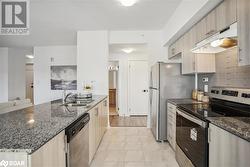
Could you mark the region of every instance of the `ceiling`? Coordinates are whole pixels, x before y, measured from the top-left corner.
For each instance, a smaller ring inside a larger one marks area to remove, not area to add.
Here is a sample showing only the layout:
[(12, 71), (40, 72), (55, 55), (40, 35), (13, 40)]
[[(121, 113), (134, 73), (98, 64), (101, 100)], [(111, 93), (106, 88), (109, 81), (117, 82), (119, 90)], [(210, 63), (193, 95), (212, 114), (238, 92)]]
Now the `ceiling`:
[(131, 7), (127, 7), (121, 6), (119, 0), (30, 0), (30, 24), (31, 28), (30, 35), (26, 36), (1, 36), (0, 41), (0, 46), (10, 47), (21, 46), (53, 45), (76, 45), (76, 31), (81, 30), (157, 30), (162, 28), (168, 20), (181, 1), (182, 0), (138, 0), (137, 4)]
[(113, 44), (109, 46), (109, 51), (110, 55), (114, 54), (115, 55), (122, 55), (127, 54), (121, 49), (130, 49), (130, 48), (134, 50), (134, 51), (130, 53), (134, 55), (136, 54), (141, 55), (147, 55), (148, 53), (148, 49), (146, 44)]

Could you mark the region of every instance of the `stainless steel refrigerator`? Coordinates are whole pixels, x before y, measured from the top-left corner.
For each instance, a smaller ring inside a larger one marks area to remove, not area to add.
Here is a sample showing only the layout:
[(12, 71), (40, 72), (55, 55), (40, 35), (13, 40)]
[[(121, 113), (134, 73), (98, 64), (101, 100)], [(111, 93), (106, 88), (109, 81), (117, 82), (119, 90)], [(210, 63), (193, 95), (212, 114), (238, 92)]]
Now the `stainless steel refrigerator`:
[(161, 63), (159, 62), (152, 66), (151, 70), (150, 83), (150, 120), (151, 118), (150, 124), (152, 132), (155, 137), (156, 141), (163, 141), (167, 140), (167, 99), (180, 98), (190, 98), (192, 90), (195, 84), (194, 80), (194, 76), (187, 76), (181, 75), (181, 64), (177, 63)]

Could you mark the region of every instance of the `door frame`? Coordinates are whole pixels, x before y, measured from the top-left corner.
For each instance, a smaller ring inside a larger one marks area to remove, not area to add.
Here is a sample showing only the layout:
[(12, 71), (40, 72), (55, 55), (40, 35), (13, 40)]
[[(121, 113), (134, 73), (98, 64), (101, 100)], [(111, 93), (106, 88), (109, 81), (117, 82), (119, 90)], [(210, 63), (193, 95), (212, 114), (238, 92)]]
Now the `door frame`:
[(119, 111), (120, 101), (120, 61), (118, 60), (109, 60), (109, 62), (114, 62), (118, 64), (118, 70), (116, 72), (116, 111), (118, 114), (119, 115), (120, 115)]
[[(130, 62), (146, 62), (148, 65), (149, 68), (149, 64), (147, 60), (128, 60), (128, 78), (127, 83), (128, 81), (127, 86), (128, 84), (127, 95), (128, 95), (127, 98), (127, 116), (131, 116), (130, 107), (130, 98), (129, 100), (130, 96)], [(149, 103), (149, 78), (150, 74), (149, 69), (147, 69), (148, 81), (147, 79), (148, 87), (148, 95), (147, 110), (146, 115), (142, 114), (141, 116), (147, 116), (148, 118), (150, 109), (149, 106), (150, 108)], [(137, 115), (140, 116), (140, 114)]]

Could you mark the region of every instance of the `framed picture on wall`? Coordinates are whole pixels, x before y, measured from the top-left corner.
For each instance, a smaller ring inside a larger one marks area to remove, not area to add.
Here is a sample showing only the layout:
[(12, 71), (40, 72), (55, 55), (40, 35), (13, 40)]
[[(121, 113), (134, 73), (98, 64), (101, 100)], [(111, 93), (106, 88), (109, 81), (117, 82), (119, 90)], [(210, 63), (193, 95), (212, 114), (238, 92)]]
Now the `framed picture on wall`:
[(70, 65), (66, 66), (67, 65), (63, 66), (51, 66), (51, 90), (77, 90), (77, 66), (75, 65)]

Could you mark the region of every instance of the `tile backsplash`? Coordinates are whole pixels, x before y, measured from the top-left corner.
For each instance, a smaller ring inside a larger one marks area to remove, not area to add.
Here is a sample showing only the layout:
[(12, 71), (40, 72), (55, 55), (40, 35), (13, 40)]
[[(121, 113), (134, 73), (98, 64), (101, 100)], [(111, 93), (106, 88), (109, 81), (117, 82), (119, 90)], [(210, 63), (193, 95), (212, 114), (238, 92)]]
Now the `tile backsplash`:
[[(216, 54), (216, 73), (214, 74), (200, 74), (199, 77), (199, 88), (203, 90), (204, 84), (208, 84), (210, 88), (211, 87), (214, 86), (233, 87), (250, 88), (250, 66), (238, 66), (237, 49), (235, 46), (235, 48), (229, 49), (223, 52)], [(201, 79), (205, 77), (209, 77), (209, 81), (208, 83), (204, 83)]]

